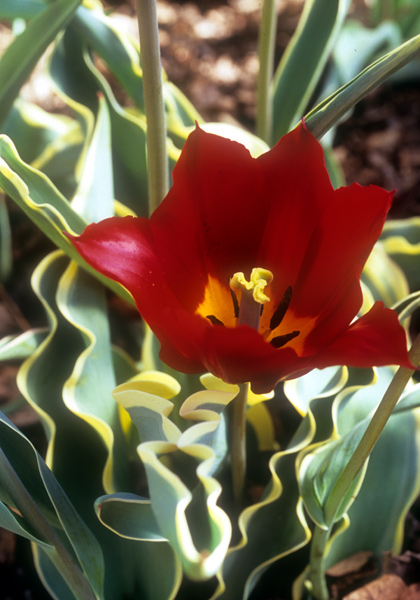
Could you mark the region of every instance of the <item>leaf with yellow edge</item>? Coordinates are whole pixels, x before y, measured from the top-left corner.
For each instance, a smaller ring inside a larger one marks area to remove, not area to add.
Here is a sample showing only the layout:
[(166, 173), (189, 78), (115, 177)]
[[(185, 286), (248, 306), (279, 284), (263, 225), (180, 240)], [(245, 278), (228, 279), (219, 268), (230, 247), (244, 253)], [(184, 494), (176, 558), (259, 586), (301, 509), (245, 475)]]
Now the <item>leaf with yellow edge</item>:
[[(274, 391), (264, 394), (256, 394), (249, 389), (247, 400), (248, 405), (247, 416), (247, 421), (253, 429), (258, 445), (259, 451), (273, 451), (278, 450), (278, 444), (275, 439), (275, 434), (273, 422), (269, 410), (262, 403), (274, 397)], [(200, 377), (200, 381), (205, 388), (211, 390), (229, 391), (238, 393), (239, 389), (237, 385), (228, 384), (210, 373), (206, 373)]]
[(110, 394), (116, 385), (104, 288), (72, 262), (61, 278), (57, 294), (57, 303), (61, 312), (77, 331), (84, 348), (76, 360), (73, 371), (66, 382), (63, 391), (63, 399), (68, 408), (95, 429), (104, 442), (108, 454), (103, 476), (104, 489), (109, 492), (123, 489), (129, 479), (126, 442), (122, 431), (118, 408)]
[(293, 380), (286, 381), (284, 385), (284, 391), (288, 399), (302, 416), (307, 413), (310, 401), (316, 397), (326, 397), (338, 393), (346, 384), (348, 377), (348, 372), (346, 367), (329, 367), (321, 370), (315, 369), (306, 375)]
[(418, 266), (420, 251), (420, 217), (416, 217), (398, 220), (389, 220), (385, 223), (383, 231), (381, 236), (381, 240), (388, 255), (401, 267), (409, 283), (411, 293), (420, 289), (420, 272)]
[[(399, 554), (402, 548), (404, 533), (404, 525), (408, 510), (420, 492), (420, 385), (409, 384), (391, 416), (371, 454), (362, 485), (348, 512), (349, 526), (334, 538), (329, 548), (327, 559), (327, 566), (334, 564), (346, 557), (362, 550), (371, 551), (378, 558), (388, 551)], [(362, 423), (375, 409), (382, 396), (383, 392), (394, 372), (393, 368), (383, 367), (377, 369), (376, 381), (370, 386), (351, 388), (338, 396), (335, 406), (338, 431), (344, 436), (354, 427), (356, 422)]]
[(383, 300), (386, 306), (390, 307), (405, 297), (409, 292), (409, 288), (407, 280), (402, 270), (390, 257), (386, 251), (383, 243), (378, 242), (374, 247), (366, 263), (362, 273), (362, 280), (367, 286), (372, 293), (374, 300)]
[[(236, 395), (240, 388), (236, 385), (226, 383), (220, 379), (209, 373), (207, 373), (200, 376), (200, 380), (202, 384), (206, 389), (211, 390), (216, 390), (220, 391), (231, 392), (235, 391)], [(256, 394), (250, 390), (249, 391), (247, 399), (248, 406), (252, 406), (259, 403), (274, 398), (274, 391), (269, 392), (265, 394)]]
[[(222, 487), (212, 475), (220, 460), (226, 453), (225, 431), (221, 425), (223, 421), (221, 414), (226, 406), (236, 395), (238, 391), (200, 391), (187, 398), (180, 410), (180, 416), (195, 423), (183, 432), (169, 419), (174, 404), (165, 397), (175, 395), (179, 390), (169, 375), (159, 377), (149, 373), (145, 378), (119, 386), (114, 392), (114, 397), (129, 413), (139, 431), (142, 442), (138, 447), (138, 452), (146, 470), (152, 508), (162, 536), (167, 538), (180, 560), (187, 575), (193, 579), (204, 580), (214, 575), (221, 566), (230, 541), (231, 527), (229, 518), (216, 504)], [(157, 391), (163, 382), (165, 398), (149, 392), (154, 386)], [(217, 456), (222, 446), (221, 457)]]
[(248, 598), (264, 571), (272, 564), (306, 545), (310, 538), (310, 531), (306, 522), (295, 473), (295, 465), (297, 453), (309, 444), (314, 434), (314, 419), (307, 421), (308, 427), (301, 428), (292, 445), (286, 450), (275, 453), (270, 460), (269, 465), (271, 480), (260, 501), (245, 509), (239, 517), (239, 525), (242, 537), (241, 541), (229, 551), (218, 575), (219, 585), (211, 599), (235, 600)]

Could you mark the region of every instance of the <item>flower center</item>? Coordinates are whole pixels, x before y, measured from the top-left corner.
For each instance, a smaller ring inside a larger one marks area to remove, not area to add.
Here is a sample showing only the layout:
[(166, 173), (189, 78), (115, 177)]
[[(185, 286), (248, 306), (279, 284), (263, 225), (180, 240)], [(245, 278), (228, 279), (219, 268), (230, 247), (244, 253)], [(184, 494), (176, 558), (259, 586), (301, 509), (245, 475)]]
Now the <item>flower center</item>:
[(230, 289), (234, 292), (241, 290), (241, 298), (239, 306), (238, 319), (238, 325), (246, 324), (258, 330), (263, 304), (270, 302), (270, 298), (264, 293), (265, 288), (273, 279), (273, 274), (269, 270), (261, 268), (253, 268), (251, 274), (250, 281), (246, 280), (244, 273), (240, 272), (234, 274), (230, 281)]

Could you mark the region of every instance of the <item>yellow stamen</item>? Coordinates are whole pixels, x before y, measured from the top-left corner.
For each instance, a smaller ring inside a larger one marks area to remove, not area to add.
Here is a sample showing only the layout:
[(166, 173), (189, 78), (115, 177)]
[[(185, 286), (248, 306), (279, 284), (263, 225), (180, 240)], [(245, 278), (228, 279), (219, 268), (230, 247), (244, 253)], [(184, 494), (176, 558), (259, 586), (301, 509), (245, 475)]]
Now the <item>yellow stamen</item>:
[(233, 290), (240, 290), (249, 292), (252, 291), (253, 298), (258, 304), (263, 304), (270, 302), (270, 298), (264, 293), (264, 290), (268, 284), (272, 282), (273, 278), (273, 274), (269, 270), (262, 268), (253, 268), (251, 274), (250, 281), (247, 281), (243, 272), (235, 273), (230, 280), (230, 288)]
[(241, 295), (237, 325), (245, 324), (258, 330), (261, 312), (261, 305), (270, 302), (270, 298), (264, 293), (264, 289), (273, 279), (272, 273), (266, 269), (260, 268), (254, 268), (251, 273), (250, 281), (246, 280), (242, 272), (235, 273), (230, 280), (230, 286), (233, 291), (240, 290)]

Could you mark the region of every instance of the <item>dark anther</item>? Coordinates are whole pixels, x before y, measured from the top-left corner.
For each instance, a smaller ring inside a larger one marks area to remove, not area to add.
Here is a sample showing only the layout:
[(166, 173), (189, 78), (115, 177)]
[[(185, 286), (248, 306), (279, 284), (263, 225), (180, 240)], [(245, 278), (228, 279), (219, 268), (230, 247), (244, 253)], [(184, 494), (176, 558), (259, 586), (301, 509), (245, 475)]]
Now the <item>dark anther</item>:
[(277, 349), (282, 347), (300, 334), (300, 331), (294, 331), (292, 332), (284, 335), (278, 336), (273, 338), (270, 342), (272, 346)]
[(223, 322), (213, 315), (207, 315), (206, 317), (213, 325), (224, 326)]
[(234, 309), (234, 314), (235, 318), (238, 318), (239, 314), (239, 305), (237, 297), (234, 291), (231, 288), (231, 293)]
[(290, 285), (286, 290), (281, 301), (280, 302), (277, 308), (274, 312), (271, 318), (270, 323), (270, 329), (273, 330), (281, 323), (286, 313), (290, 303), (292, 296), (292, 289)]

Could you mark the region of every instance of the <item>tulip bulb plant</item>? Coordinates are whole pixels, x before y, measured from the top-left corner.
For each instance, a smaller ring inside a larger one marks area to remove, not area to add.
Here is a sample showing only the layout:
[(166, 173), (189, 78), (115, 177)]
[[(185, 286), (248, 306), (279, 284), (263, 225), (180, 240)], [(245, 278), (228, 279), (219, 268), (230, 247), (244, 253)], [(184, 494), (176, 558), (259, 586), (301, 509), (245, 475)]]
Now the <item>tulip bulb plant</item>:
[[(0, 340), (0, 361), (21, 361), (16, 384), (43, 424), (47, 445), (43, 456), (6, 415), (0, 414), (0, 526), (30, 541), (37, 572), (49, 596), (61, 600), (266, 599), (264, 581), (289, 600), (329, 600), (326, 569), (357, 552), (368, 552), (379, 560), (385, 551), (401, 552), (405, 516), (420, 492), (419, 385), (415, 378), (420, 359), (420, 339), (409, 335), (410, 318), (420, 302), (418, 270), (419, 220), (387, 221), (394, 194), (377, 186), (343, 185), (331, 148), (334, 127), (371, 90), (420, 54), (420, 35), (409, 39), (376, 60), (366, 52), (366, 64), (346, 81), (332, 92), (325, 67), (345, 29), (350, 0), (306, 0), (298, 27), (274, 74), (275, 2), (264, 0), (261, 16), (257, 117), (258, 137), (238, 127), (206, 124), (186, 97), (161, 74), (155, 0), (137, 0), (140, 45), (120, 33), (98, 0), (41, 1), (0, 5), (0, 18), (25, 20), (26, 25), (0, 59), (0, 187), (57, 247), (35, 269), (31, 285), (45, 312), (47, 326)], [(20, 88), (46, 47), (49, 51), (47, 75), (54, 91), (74, 116), (50, 115), (18, 98)], [(94, 58), (99, 55), (131, 100), (130, 109), (119, 103)], [(132, 306), (116, 317), (115, 297)], [(126, 319), (125, 333), (115, 336), (116, 319)], [(1, 209), (2, 232), (8, 227), (7, 211)]]

